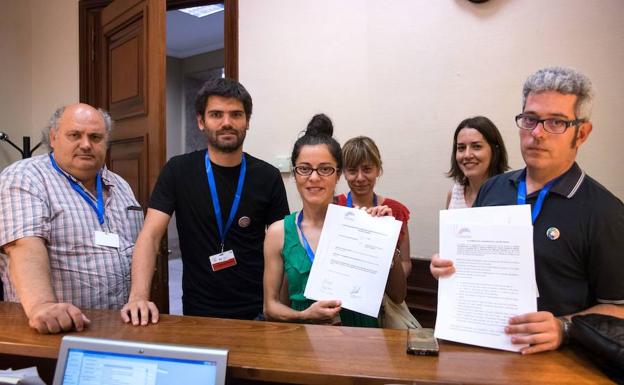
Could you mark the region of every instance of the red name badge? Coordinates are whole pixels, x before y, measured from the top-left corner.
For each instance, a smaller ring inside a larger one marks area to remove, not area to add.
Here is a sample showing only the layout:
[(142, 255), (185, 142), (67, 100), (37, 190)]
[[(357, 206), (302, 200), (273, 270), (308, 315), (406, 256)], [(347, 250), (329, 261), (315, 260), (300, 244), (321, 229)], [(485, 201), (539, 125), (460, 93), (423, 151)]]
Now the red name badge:
[(228, 250), (228, 251), (210, 256), (210, 260), (212, 268), (214, 272), (233, 266), (237, 264), (234, 254), (232, 250)]

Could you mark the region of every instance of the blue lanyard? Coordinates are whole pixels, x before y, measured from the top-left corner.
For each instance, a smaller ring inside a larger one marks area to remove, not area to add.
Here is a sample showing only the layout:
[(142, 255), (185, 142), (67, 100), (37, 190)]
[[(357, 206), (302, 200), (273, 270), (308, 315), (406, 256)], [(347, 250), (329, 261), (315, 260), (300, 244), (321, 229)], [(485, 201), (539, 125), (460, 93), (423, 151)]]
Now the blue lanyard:
[(297, 227), (298, 227), (301, 234), (305, 250), (307, 255), (311, 262), (315, 261), (314, 260), (315, 254), (313, 250), (311, 248), (301, 228), (301, 223), (303, 219), (303, 211), (300, 211), (297, 221)]
[(62, 171), (55, 161), (54, 157), (52, 152), (48, 154), (52, 165), (58, 173), (62, 175), (67, 179), (71, 186), (93, 209), (96, 213), (101, 226), (104, 222), (104, 205), (102, 185), (100, 170), (96, 173), (96, 189), (97, 207), (92, 199), (79, 184)]
[[(547, 183), (540, 191), (538, 195), (537, 199), (532, 209), (532, 223), (534, 224), (541, 211), (544, 201), (546, 197), (550, 190), (557, 180), (559, 178), (555, 178)], [(526, 175), (523, 175), (519, 182), (517, 196), (517, 204), (519, 205), (526, 204)]]
[(223, 226), (220, 203), (216, 189), (216, 184), (208, 152), (207, 149), (205, 157), (205, 164), (212, 201), (220, 236), (221, 244), (221, 251), (223, 253), (225, 237), (233, 222), (234, 218), (239, 206), (246, 172), (246, 160), (244, 154), (242, 156), (241, 167), (236, 192), (225, 228)]
[[(347, 195), (347, 207), (353, 207), (353, 203), (351, 193), (350, 191)], [(373, 207), (378, 205), (377, 195), (375, 194), (373, 194)]]

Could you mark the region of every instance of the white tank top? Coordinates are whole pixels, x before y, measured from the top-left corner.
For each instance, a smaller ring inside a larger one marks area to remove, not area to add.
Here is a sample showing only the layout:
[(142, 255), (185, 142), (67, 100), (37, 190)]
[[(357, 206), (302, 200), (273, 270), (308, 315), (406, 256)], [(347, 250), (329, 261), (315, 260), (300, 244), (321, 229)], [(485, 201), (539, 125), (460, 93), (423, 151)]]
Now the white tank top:
[(450, 200), (448, 209), (454, 209), (467, 208), (470, 207), (466, 205), (464, 193), (464, 186), (455, 182), (452, 187)]

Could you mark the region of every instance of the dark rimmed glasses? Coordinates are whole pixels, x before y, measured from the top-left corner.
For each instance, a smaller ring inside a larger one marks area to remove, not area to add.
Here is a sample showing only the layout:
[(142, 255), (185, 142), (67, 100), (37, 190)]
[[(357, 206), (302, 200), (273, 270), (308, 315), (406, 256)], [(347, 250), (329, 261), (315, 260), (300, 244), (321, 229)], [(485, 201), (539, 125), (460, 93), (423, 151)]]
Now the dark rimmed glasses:
[(334, 167), (329, 165), (322, 165), (316, 168), (309, 166), (304, 165), (294, 166), (294, 172), (301, 176), (311, 176), (315, 170), (319, 176), (327, 177), (333, 175), (338, 169)]
[(566, 120), (555, 118), (539, 119), (538, 117), (530, 115), (520, 114), (515, 117), (516, 124), (520, 128), (526, 130), (533, 130), (541, 123), (545, 131), (555, 134), (562, 134), (571, 126), (576, 126), (585, 122), (585, 119)]

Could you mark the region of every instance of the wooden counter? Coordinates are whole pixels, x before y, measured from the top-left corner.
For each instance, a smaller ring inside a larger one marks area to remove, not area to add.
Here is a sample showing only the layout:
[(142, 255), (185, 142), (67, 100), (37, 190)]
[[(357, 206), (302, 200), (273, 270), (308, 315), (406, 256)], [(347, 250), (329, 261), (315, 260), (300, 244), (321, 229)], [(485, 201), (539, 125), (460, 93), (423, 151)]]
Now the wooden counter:
[[(593, 365), (569, 349), (530, 356), (445, 342), (441, 342), (440, 357), (411, 356), (405, 353), (406, 331), (231, 320), (163, 315), (159, 324), (143, 327), (135, 327), (123, 324), (117, 311), (87, 310), (86, 315), (93, 321), (88, 330), (78, 334), (83, 336), (204, 346), (229, 349), (228, 378), (287, 383), (316, 384), (386, 384), (390, 383), (441, 384), (471, 383), (488, 384), (590, 384), (611, 383)], [(41, 335), (29, 327), (20, 305), (0, 302), (0, 354), (56, 359), (62, 335)]]

